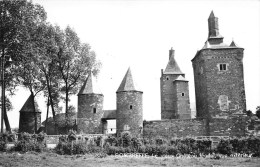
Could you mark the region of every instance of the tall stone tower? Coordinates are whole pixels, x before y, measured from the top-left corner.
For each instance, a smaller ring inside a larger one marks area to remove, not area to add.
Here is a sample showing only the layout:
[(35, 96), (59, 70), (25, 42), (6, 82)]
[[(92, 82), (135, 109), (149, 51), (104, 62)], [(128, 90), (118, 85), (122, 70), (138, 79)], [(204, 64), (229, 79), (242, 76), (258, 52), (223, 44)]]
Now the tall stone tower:
[[(38, 108), (36, 102), (34, 102), (34, 99), (32, 95), (31, 94), (23, 106), (20, 111), (19, 131), (20, 132), (35, 133), (35, 127), (36, 129), (36, 133), (39, 128), (40, 128), (41, 124), (41, 113)], [(35, 106), (35, 110), (34, 108)]]
[(195, 56), (192, 60), (193, 69), (194, 73), (195, 87), (196, 99), (197, 117), (202, 118), (226, 118), (231, 115), (236, 114), (243, 113), (243, 111), (246, 111), (246, 105), (244, 84), (243, 67), (243, 48), (237, 46), (234, 41), (229, 45), (223, 44), (223, 37), (219, 34), (218, 18), (214, 16), (213, 10), (208, 19), (208, 25), (209, 31), (208, 38), (203, 48), (197, 52)]
[(181, 71), (174, 57), (174, 51), (171, 47), (171, 50), (169, 50), (169, 60), (165, 70), (161, 70), (160, 87), (161, 85), (161, 119), (187, 119), (191, 118), (191, 114), (189, 96), (189, 90), (188, 81), (184, 78), (185, 74)]
[(94, 79), (91, 71), (89, 74), (86, 80), (78, 94), (78, 113), (77, 117), (78, 127), (78, 133), (95, 134), (101, 134), (102, 132), (102, 126), (101, 117), (102, 119), (104, 113), (103, 110), (103, 101), (104, 97), (103, 95), (97, 86), (97, 84)]
[(116, 112), (117, 118), (116, 122), (117, 132), (118, 137), (122, 133), (120, 132), (129, 131), (133, 136), (137, 136), (141, 134), (142, 134), (143, 122), (143, 105), (142, 100), (143, 102), (142, 96), (143, 92), (137, 89), (135, 84), (133, 80), (130, 68), (129, 68), (122, 81), (116, 93), (117, 95), (117, 114)]

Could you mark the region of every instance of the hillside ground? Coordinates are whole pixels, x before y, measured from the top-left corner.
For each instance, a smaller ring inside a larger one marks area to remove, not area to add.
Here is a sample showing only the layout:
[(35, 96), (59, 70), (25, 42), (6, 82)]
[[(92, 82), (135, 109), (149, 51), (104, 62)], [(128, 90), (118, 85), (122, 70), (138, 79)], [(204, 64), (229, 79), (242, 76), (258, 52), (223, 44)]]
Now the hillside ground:
[(44, 167), (48, 166), (63, 167), (67, 167), (71, 166), (75, 167), (104, 167), (102, 166), (111, 167), (120, 167), (131, 166), (140, 167), (151, 167), (164, 166), (168, 167), (179, 166), (198, 166), (196, 167), (205, 166), (233, 166), (260, 167), (260, 158), (243, 158), (233, 157), (216, 159), (204, 158), (190, 158), (168, 157), (136, 157), (112, 156), (107, 156), (103, 158), (98, 158), (96, 154), (78, 155), (71, 155), (73, 156), (65, 155), (59, 155), (55, 153), (49, 152), (40, 153), (32, 152), (21, 154), (16, 152), (14, 153), (0, 153), (0, 167), (11, 167), (15, 166), (20, 167)]

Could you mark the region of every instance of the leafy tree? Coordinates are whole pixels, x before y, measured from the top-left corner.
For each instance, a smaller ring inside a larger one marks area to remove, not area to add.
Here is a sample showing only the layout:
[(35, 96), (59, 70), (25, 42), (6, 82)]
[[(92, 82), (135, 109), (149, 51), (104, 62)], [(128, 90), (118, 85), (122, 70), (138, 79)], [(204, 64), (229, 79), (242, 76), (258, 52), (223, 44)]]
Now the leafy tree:
[(251, 110), (247, 110), (246, 115), (247, 113), (247, 116), (251, 117), (253, 114)]
[(260, 120), (260, 106), (257, 106), (256, 111), (256, 115)]
[(70, 99), (70, 95), (75, 94), (79, 87), (80, 86), (81, 86), (84, 81), (85, 76), (87, 75), (88, 71), (93, 70), (93, 71), (95, 75), (98, 71), (101, 64), (101, 63), (97, 62), (95, 52), (91, 51), (91, 47), (87, 44), (81, 44), (79, 38), (74, 30), (69, 27), (68, 26), (62, 34), (63, 36), (63, 41), (59, 47), (59, 51), (57, 55), (57, 63), (59, 72), (62, 80), (61, 85), (61, 92), (65, 94), (65, 108), (66, 116), (68, 116), (68, 107), (69, 107), (68, 103)]
[[(32, 2), (28, 2), (25, 0), (5, 0), (0, 2), (0, 51), (1, 57), (12, 58), (14, 61), (14, 63), (18, 68), (21, 64), (21, 60), (28, 58), (24, 55), (27, 55), (26, 51), (28, 46), (28, 39), (30, 33), (34, 26), (46, 19), (46, 14), (42, 7), (38, 5), (33, 5)], [(15, 89), (15, 85), (17, 85), (15, 77), (17, 73), (17, 70), (10, 70), (6, 71), (6, 75), (5, 80), (7, 85), (3, 84), (3, 89), (6, 85), (6, 89), (13, 93), (12, 91)], [(8, 125), (8, 120), (6, 112), (4, 112), (4, 116), (6, 125), (8, 131), (10, 131), (10, 125)], [(10, 65), (4, 64), (5, 67)]]

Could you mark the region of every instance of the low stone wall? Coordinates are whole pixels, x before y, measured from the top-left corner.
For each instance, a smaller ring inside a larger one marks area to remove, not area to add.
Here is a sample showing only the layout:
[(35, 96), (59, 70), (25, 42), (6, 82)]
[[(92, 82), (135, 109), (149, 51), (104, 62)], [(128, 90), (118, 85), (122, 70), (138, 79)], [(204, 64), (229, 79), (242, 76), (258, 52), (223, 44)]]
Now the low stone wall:
[(248, 117), (239, 115), (241, 116), (235, 116), (227, 118), (214, 118), (210, 119), (209, 123), (204, 119), (189, 119), (181, 120), (175, 119), (167, 120), (145, 121), (143, 123), (143, 136), (148, 138), (155, 137), (163, 137), (169, 139), (176, 137), (185, 137), (208, 136), (219, 136), (242, 137), (248, 135), (249, 133), (247, 128), (248, 124)]
[(164, 120), (148, 121), (144, 121), (143, 124), (143, 133), (144, 137), (152, 138), (157, 137), (162, 137), (170, 139), (174, 137), (190, 137), (201, 136), (205, 136), (205, 121), (201, 119), (186, 119), (182, 120), (176, 119), (173, 119), (169, 120)]

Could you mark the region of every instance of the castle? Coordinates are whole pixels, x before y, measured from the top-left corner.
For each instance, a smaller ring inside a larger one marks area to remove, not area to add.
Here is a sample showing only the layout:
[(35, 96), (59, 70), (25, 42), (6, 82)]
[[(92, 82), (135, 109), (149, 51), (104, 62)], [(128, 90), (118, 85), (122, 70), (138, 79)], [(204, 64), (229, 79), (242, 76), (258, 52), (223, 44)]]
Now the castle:
[(97, 86), (91, 72), (89, 74), (86, 80), (78, 94), (78, 110), (77, 121), (78, 133), (95, 134), (106, 133), (107, 127), (107, 120), (116, 119), (116, 123), (117, 135), (124, 131), (129, 131), (135, 136), (163, 136), (167, 138), (174, 136), (180, 137), (189, 136), (245, 136), (247, 133), (247, 119), (245, 114), (246, 108), (243, 69), (243, 48), (237, 46), (234, 41), (229, 45), (223, 44), (223, 37), (219, 34), (218, 19), (212, 11), (208, 19), (209, 34), (204, 46), (197, 52), (192, 60), (192, 64), (194, 73), (196, 101), (197, 114), (195, 119), (191, 119), (191, 113), (189, 95), (189, 83), (174, 57), (174, 49), (169, 50), (169, 60), (165, 70), (161, 71), (160, 85), (161, 99), (161, 120), (151, 121), (143, 121), (142, 91), (136, 88), (132, 75), (129, 67), (116, 93), (116, 110), (103, 110), (103, 104), (104, 96), (96, 86)]

